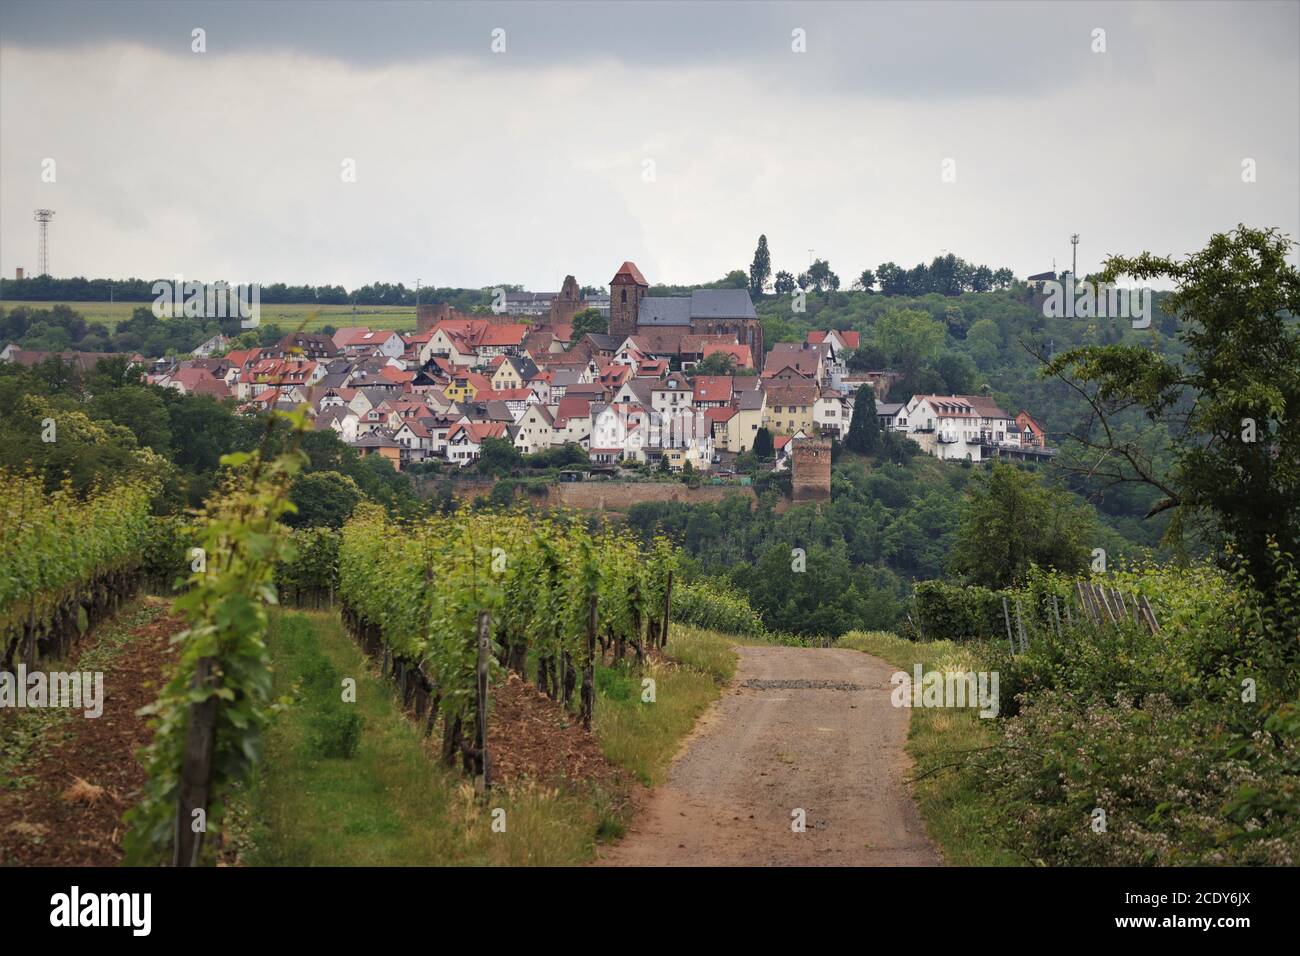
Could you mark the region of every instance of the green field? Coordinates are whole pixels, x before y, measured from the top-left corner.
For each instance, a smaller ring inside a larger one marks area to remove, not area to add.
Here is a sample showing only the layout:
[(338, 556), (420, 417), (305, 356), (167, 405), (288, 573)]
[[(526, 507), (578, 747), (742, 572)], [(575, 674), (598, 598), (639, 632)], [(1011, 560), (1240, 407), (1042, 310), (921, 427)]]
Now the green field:
[[(310, 331), (329, 325), (341, 328), (352, 325), (362, 325), (396, 331), (415, 329), (415, 308), (399, 306), (356, 306), (344, 305), (288, 304), (263, 304), (261, 306), (261, 323), (267, 325), (272, 324), (295, 329), (306, 320), (305, 330)], [(113, 324), (130, 318), (136, 308), (150, 307), (151, 303), (129, 302), (82, 302), (70, 301), (64, 303), (90, 322), (105, 324)], [(36, 309), (47, 309), (59, 303), (54, 301), (27, 301), (13, 300), (0, 302), (0, 308), (14, 308), (23, 306)]]

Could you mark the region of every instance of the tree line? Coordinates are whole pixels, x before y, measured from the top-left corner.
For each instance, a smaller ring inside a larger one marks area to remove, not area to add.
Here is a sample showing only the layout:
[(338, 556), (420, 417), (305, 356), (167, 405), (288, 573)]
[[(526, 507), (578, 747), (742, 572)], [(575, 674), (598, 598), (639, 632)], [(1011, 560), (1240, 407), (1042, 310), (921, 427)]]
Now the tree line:
[[(419, 302), (441, 302), (463, 310), (490, 304), (494, 290), (519, 291), (519, 286), (506, 284), (478, 289), (443, 287), (408, 287), (403, 283), (373, 282), (350, 291), (341, 285), (288, 284), (278, 282), (258, 285), (262, 304), (297, 304), (391, 306), (414, 307)], [(0, 279), (0, 300), (23, 301), (103, 302), (110, 301), (137, 302), (152, 302), (158, 297), (153, 290), (156, 282), (174, 283), (175, 276), (152, 280), (133, 278), (122, 279), (74, 277), (62, 278), (43, 275), (12, 279)]]
[[(1016, 278), (1009, 268), (994, 269), (986, 265), (971, 263), (953, 253), (934, 257), (930, 265), (922, 262), (908, 270), (889, 260), (874, 269), (864, 269), (849, 287), (854, 291), (874, 292), (878, 284), (880, 293), (887, 296), (916, 296), (934, 293), (955, 296), (968, 292), (983, 292), (1007, 289)], [(815, 259), (807, 269), (796, 274), (784, 270), (772, 273), (771, 255), (765, 235), (761, 234), (748, 275), (748, 287), (755, 300), (770, 286), (777, 295), (788, 295), (796, 289), (824, 294), (840, 290), (841, 280), (825, 259)]]

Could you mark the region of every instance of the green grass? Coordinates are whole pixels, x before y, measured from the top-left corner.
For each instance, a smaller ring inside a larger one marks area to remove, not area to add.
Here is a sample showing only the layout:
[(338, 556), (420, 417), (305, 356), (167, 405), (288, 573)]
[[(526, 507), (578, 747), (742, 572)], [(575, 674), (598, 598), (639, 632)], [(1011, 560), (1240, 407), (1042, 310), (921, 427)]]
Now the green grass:
[[(938, 844), (950, 866), (997, 866), (1018, 865), (1019, 861), (988, 839), (984, 823), (988, 815), (985, 794), (978, 787), (974, 772), (950, 766), (961, 761), (967, 752), (993, 745), (998, 733), (995, 719), (980, 718), (975, 709), (917, 708), (911, 711), (908, 748), (916, 769), (915, 797), (932, 839)], [(926, 670), (981, 670), (976, 646), (945, 641), (918, 643), (899, 638), (892, 633), (854, 631), (841, 637), (837, 645), (871, 654), (909, 673), (918, 662)]]
[[(275, 612), (268, 640), (275, 666), (275, 695), (292, 698), (269, 729), (260, 773), (232, 809), (232, 833), (242, 861), (251, 865), (566, 865), (587, 862), (598, 840), (620, 836), (626, 824), (626, 795), (591, 790), (570, 794), (534, 785), (494, 789), (486, 803), (478, 799), (464, 776), (440, 766), (414, 723), (400, 713), (390, 682), (380, 679), (333, 614), (321, 612)], [(658, 780), (699, 713), (719, 694), (718, 683), (734, 669), (734, 653), (728, 663), (722, 637), (675, 631), (669, 650), (704, 667), (659, 665), (645, 674), (656, 680), (656, 704), (641, 704), (641, 676), (627, 667), (599, 669), (595, 725), (606, 753), (645, 782)], [(359, 746), (351, 759), (317, 758), (312, 749), (312, 713), (339, 696), (338, 678), (356, 679), (356, 709), (363, 722)], [(492, 832), (493, 809), (505, 809), (506, 832)]]
[[(616, 669), (602, 668), (597, 673), (598, 698), (594, 724), (604, 753), (612, 761), (630, 770), (645, 786), (661, 784), (670, 763), (703, 710), (720, 695), (721, 687), (734, 675), (737, 657), (729, 637), (691, 627), (672, 625), (666, 651), (673, 664), (649, 664), (642, 673), (627, 664)], [(654, 680), (654, 703), (643, 702), (644, 679)]]
[[(414, 330), (416, 323), (414, 307), (386, 306), (357, 306), (354, 314), (352, 305), (267, 304), (262, 302), (260, 309), (261, 324), (295, 329), (306, 320), (305, 331), (313, 331), (328, 325), (339, 327), (362, 325), (393, 331)], [(115, 324), (129, 319), (137, 308), (153, 306), (151, 302), (83, 302), (69, 301), (64, 303), (79, 313), (89, 322), (103, 324)], [(38, 309), (49, 309), (58, 302), (54, 301), (29, 301), (7, 300), (0, 303), (0, 308), (8, 309), (23, 306)]]

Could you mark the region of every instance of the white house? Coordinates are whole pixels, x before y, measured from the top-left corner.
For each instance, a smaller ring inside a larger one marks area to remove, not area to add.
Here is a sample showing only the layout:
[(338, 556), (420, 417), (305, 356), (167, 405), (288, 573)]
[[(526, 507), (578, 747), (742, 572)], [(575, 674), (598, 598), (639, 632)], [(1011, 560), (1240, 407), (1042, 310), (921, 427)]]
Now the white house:
[(821, 389), (813, 407), (813, 421), (816, 428), (823, 436), (833, 435), (842, 440), (847, 433), (851, 421), (852, 407), (842, 394), (832, 389)]
[(962, 396), (918, 395), (912, 397), (895, 420), (902, 419), (906, 423), (900, 427), (929, 454), (944, 460), (968, 459), (978, 462), (984, 459), (984, 448), (991, 446), (1019, 446), (1019, 437), (1014, 418), (1000, 408), (990, 399), (983, 396)]
[(514, 445), (523, 454), (533, 454), (548, 448), (555, 443), (555, 434), (553, 416), (548, 408), (539, 404), (531, 404), (516, 424)]
[(692, 407), (694, 395), (692, 385), (679, 373), (672, 373), (666, 378), (653, 384), (650, 391), (652, 410), (662, 416), (678, 415), (681, 411)]

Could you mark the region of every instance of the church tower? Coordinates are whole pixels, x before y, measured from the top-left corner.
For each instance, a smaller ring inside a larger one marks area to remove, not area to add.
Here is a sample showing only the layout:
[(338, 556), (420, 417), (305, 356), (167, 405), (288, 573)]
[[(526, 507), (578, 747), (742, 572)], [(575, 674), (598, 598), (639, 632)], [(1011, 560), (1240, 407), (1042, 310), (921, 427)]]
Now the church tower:
[(609, 334), (622, 338), (636, 333), (640, 302), (648, 290), (648, 283), (634, 263), (626, 260), (610, 282), (610, 305)]

